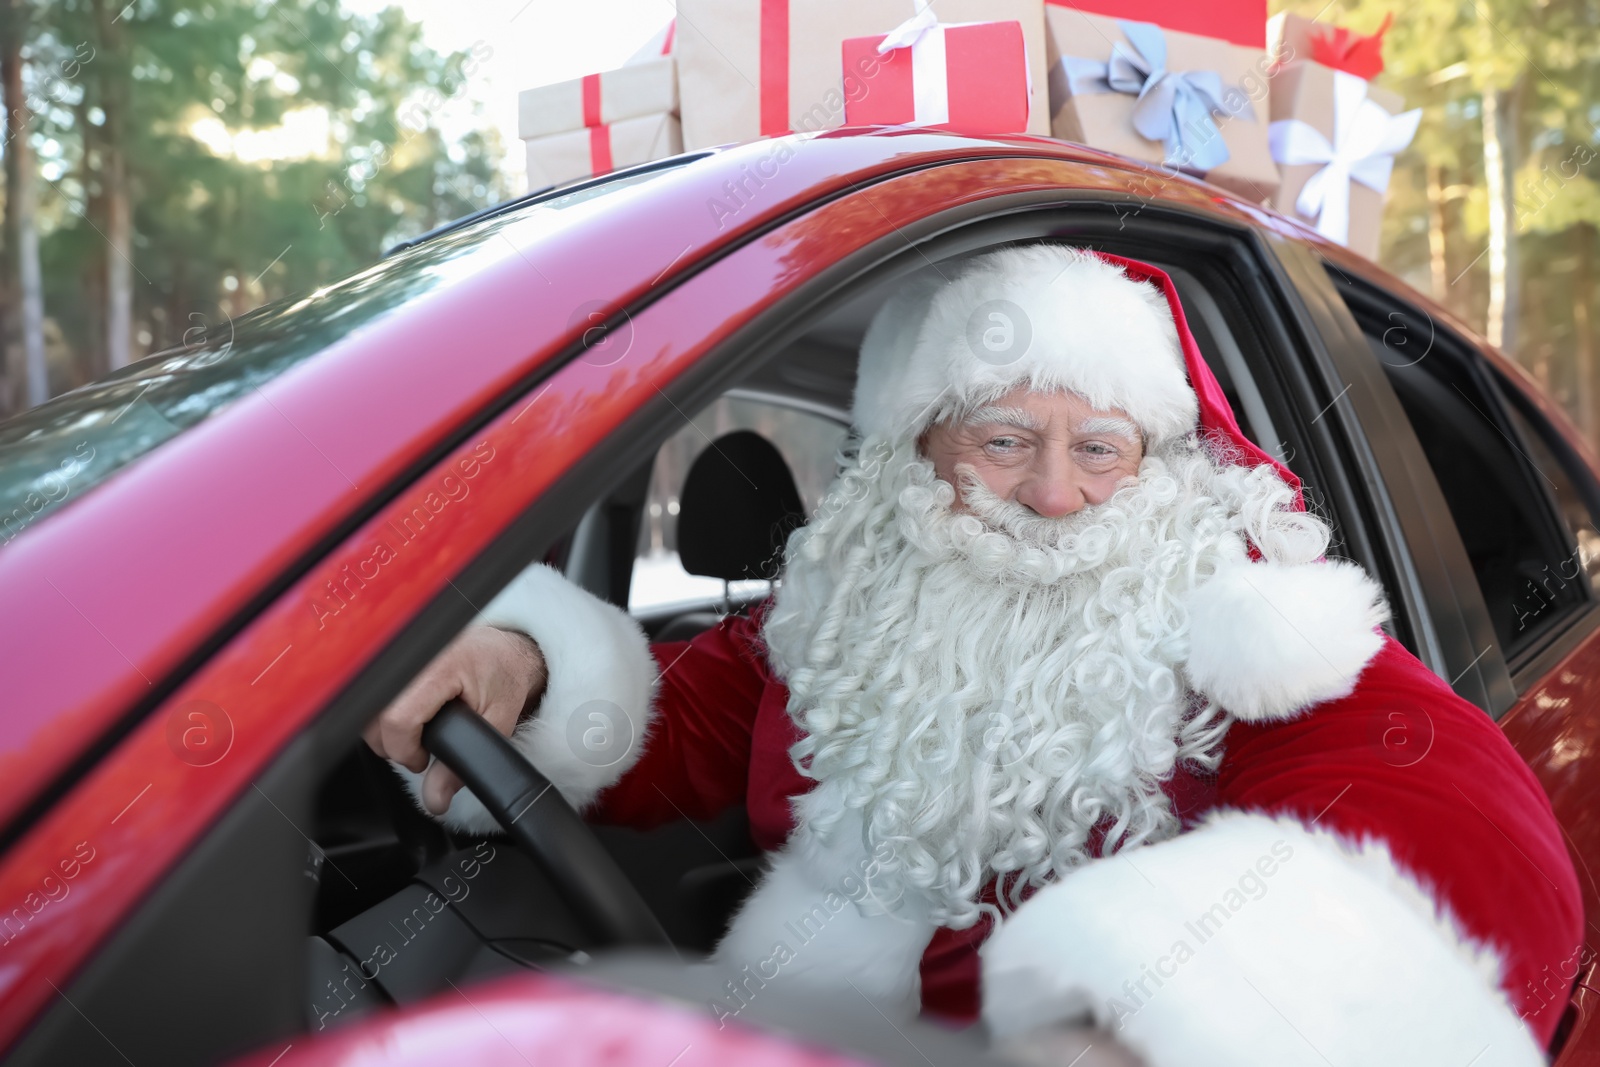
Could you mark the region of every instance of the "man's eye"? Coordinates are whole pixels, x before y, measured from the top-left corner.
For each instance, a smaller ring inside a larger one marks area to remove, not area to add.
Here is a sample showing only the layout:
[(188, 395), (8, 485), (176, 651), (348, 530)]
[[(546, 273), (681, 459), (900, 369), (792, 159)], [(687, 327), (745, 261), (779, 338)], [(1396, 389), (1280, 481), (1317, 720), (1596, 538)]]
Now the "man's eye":
[(1007, 450), (1017, 447), (1020, 443), (1016, 437), (1003, 436), (990, 439), (988, 443), (989, 447), (993, 447), (1005, 450)]
[(1081, 463), (1089, 470), (1097, 472), (1112, 468), (1121, 457), (1121, 453), (1117, 448), (1103, 442), (1087, 442), (1080, 446)]

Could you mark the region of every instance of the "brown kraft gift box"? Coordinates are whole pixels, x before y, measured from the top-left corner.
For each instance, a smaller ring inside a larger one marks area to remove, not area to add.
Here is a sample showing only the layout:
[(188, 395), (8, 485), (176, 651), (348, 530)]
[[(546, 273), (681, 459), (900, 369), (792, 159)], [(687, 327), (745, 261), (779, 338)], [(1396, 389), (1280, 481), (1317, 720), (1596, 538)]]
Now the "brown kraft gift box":
[(519, 137), (524, 140), (647, 115), (678, 111), (677, 83), (674, 59), (670, 55), (578, 79), (522, 91), (519, 95)]
[[(1257, 203), (1269, 200), (1279, 185), (1279, 175), (1268, 146), (1267, 87), (1268, 64), (1264, 48), (1164, 26), (1160, 26), (1167, 48), (1166, 69), (1173, 72), (1214, 71), (1222, 81), (1224, 110), (1211, 115), (1229, 158), (1203, 174), (1193, 167), (1182, 168)], [(1050, 2), (1045, 8), (1054, 110), (1051, 135), (1159, 165), (1167, 161), (1167, 144), (1143, 136), (1132, 125), (1136, 97), (1124, 92), (1071, 92), (1061, 63), (1064, 55), (1104, 63), (1111, 58), (1113, 45), (1133, 50), (1116, 16)], [(1264, 42), (1264, 6), (1257, 36)], [(1119, 6), (1102, 1), (1095, 6), (1110, 8)]]
[[(1270, 116), (1272, 121), (1297, 119), (1315, 128), (1332, 142), (1334, 135), (1334, 70), (1315, 62), (1295, 62), (1279, 69), (1272, 78), (1270, 93)], [(1347, 247), (1371, 259), (1376, 259), (1379, 249), (1385, 194), (1353, 179), (1349, 184), (1349, 226)], [(1281, 184), (1271, 200), (1271, 206), (1282, 213), (1311, 224), (1317, 220), (1303, 218), (1294, 204), (1307, 183), (1322, 167), (1321, 163), (1279, 165)], [(1404, 106), (1403, 98), (1397, 94), (1368, 84), (1366, 96), (1392, 114), (1398, 114)]]
[(526, 140), (525, 145), (529, 189), (535, 190), (678, 154), (682, 151), (681, 136), (677, 117), (670, 114), (657, 114), (621, 120), (606, 126), (574, 130)]

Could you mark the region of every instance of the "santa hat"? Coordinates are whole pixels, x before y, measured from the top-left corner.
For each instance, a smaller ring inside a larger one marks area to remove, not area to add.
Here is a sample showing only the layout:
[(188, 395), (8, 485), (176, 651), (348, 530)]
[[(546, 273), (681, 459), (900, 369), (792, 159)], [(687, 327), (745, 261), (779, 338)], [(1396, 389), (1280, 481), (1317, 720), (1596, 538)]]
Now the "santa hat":
[[(1295, 492), (1295, 506), (1304, 508), (1298, 477), (1244, 436), (1217, 380), (1200, 354), (1170, 276), (1148, 264), (1064, 245), (1043, 243), (1008, 248), (973, 258), (955, 276), (922, 275), (900, 289), (876, 314), (863, 340), (852, 417), (861, 434), (905, 442), (940, 420), (970, 412), (1019, 386), (1076, 391), (1099, 409), (1122, 409), (1144, 433), (1151, 449), (1195, 433), (1222, 462), (1253, 467), (1267, 465)], [(1389, 617), (1379, 587), (1359, 566), (1348, 562), (1287, 563), (1241, 556), (1236, 566), (1222, 569), (1194, 591), (1189, 601), (1191, 649), (1186, 668), (1191, 686), (1245, 721), (1292, 718), (1317, 703), (1347, 695), (1383, 640), (1378, 627)]]
[(952, 415), (974, 410), (1020, 385), (1077, 392), (1097, 408), (1124, 410), (1154, 447), (1195, 431), (1247, 465), (1269, 464), (1298, 492), (1297, 477), (1244, 437), (1215, 378), (1199, 353), (1171, 279), (1161, 270), (1134, 260), (1059, 244), (1036, 244), (1008, 248), (973, 258), (952, 278), (929, 273), (902, 287), (873, 318), (862, 344), (852, 419), (861, 434), (903, 440)]

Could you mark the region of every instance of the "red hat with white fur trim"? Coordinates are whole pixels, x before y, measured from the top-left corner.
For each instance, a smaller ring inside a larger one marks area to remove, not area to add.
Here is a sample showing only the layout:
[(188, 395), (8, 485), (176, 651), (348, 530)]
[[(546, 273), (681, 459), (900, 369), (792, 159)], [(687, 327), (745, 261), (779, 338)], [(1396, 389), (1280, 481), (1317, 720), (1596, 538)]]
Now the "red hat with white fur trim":
[(1020, 384), (1074, 391), (1098, 408), (1125, 410), (1153, 447), (1195, 432), (1237, 463), (1270, 465), (1297, 491), (1299, 479), (1243, 436), (1219, 385), (1197, 348), (1171, 279), (1155, 266), (1056, 243), (1005, 248), (971, 259), (954, 278), (926, 275), (903, 287), (875, 316), (862, 345), (852, 420), (863, 435), (895, 439), (911, 437), (944, 418), (982, 406)]

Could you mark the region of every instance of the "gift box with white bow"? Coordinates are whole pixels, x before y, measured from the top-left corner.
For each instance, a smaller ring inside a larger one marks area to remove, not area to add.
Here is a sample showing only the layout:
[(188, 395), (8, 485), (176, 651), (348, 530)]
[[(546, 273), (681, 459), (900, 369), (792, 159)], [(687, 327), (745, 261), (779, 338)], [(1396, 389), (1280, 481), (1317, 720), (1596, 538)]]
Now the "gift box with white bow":
[(1047, 0), (1046, 9), (1052, 135), (1200, 176), (1256, 202), (1267, 201), (1278, 188), (1279, 176), (1268, 147), (1266, 111), (1267, 62), (1265, 0), (1184, 5), (1145, 0)]
[(917, 16), (889, 34), (844, 40), (842, 51), (844, 70), (873, 69), (857, 99), (845, 98), (846, 125), (918, 125), (982, 135), (1026, 132), (1030, 115), (1030, 86), (1025, 39), (1020, 22), (940, 23), (930, 7), (922, 7)]
[(1382, 31), (1368, 37), (1292, 24), (1286, 27), (1277, 19), (1272, 36), (1282, 57), (1305, 55), (1281, 67), (1272, 77), (1270, 143), (1283, 179), (1272, 206), (1314, 226), (1318, 232), (1372, 259), (1378, 255), (1383, 206), (1395, 155), (1412, 141), (1421, 117), (1420, 108), (1401, 113), (1401, 97), (1372, 85), (1367, 77), (1382, 69), (1378, 48)]
[[(923, 14), (929, 4), (916, 0), (679, 0), (676, 48), (684, 142), (689, 150), (795, 132), (813, 132), (845, 125), (848, 108), (852, 122), (880, 122), (880, 118), (857, 118), (857, 105), (889, 104), (893, 124), (917, 123), (940, 114), (930, 107), (935, 91), (926, 76), (921, 80), (924, 111), (917, 117), (918, 71), (930, 77), (938, 72), (929, 46), (945, 43), (945, 87), (951, 121), (960, 117), (975, 99), (967, 94), (966, 56), (985, 56), (957, 44), (955, 23), (1016, 23), (1021, 33), (1029, 115), (1020, 127), (1008, 118), (1002, 129), (973, 129), (977, 132), (1023, 132), (1048, 135), (1043, 0), (937, 0), (935, 21)], [(989, 70), (990, 86), (975, 86), (1015, 107), (1012, 52), (1004, 52), (1003, 66)], [(880, 38), (901, 29), (911, 42), (899, 49), (858, 48), (846, 59), (843, 42), (857, 38)]]

